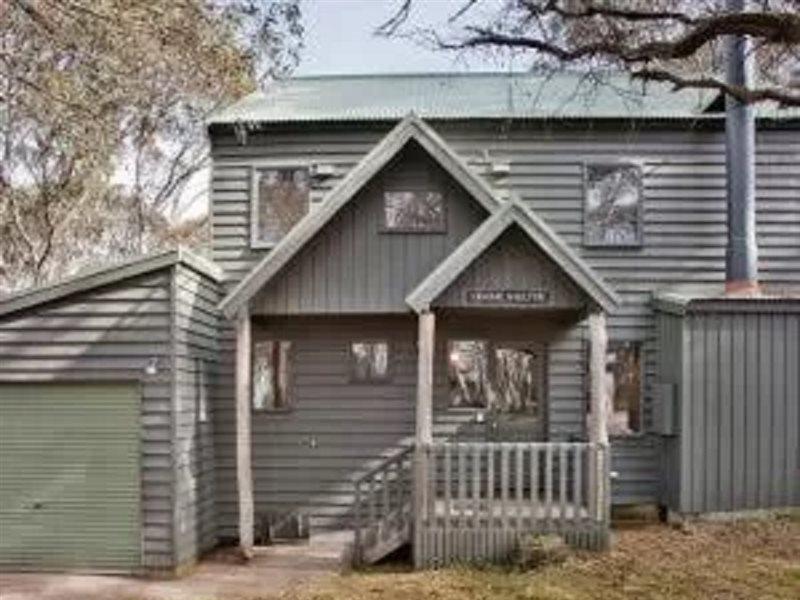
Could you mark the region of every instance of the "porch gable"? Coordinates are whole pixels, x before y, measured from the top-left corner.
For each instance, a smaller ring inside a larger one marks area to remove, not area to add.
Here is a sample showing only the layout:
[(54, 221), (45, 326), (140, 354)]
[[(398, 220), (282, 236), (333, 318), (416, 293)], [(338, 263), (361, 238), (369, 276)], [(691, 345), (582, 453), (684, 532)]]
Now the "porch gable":
[[(540, 219), (517, 200), (510, 199), (478, 228), (407, 296), (406, 302), (414, 311), (421, 313), (438, 304), (442, 306), (473, 306), (492, 305), (501, 307), (520, 306), (546, 308), (576, 308), (588, 302), (606, 312), (612, 312), (621, 302), (615, 291)], [(517, 256), (527, 248), (517, 242), (511, 252), (507, 232), (513, 236), (515, 231), (528, 244), (527, 250), (533, 255), (519, 260)]]
[(537, 245), (515, 224), (511, 224), (493, 243), (466, 268), (459, 275), (431, 304), (435, 308), (452, 308), (522, 310), (581, 310), (587, 305), (587, 297), (561, 269), (539, 249)]

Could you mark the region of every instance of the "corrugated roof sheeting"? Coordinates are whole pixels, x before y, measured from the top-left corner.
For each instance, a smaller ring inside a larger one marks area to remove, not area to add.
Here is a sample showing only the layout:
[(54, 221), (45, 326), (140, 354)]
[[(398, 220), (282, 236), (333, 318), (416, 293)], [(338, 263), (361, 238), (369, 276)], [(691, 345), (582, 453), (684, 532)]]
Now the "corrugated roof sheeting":
[(668, 85), (648, 84), (644, 94), (642, 86), (621, 75), (607, 76), (603, 85), (596, 86), (584, 79), (584, 75), (568, 73), (555, 76), (523, 73), (445, 73), (439, 74), (368, 75), (301, 77), (276, 82), (267, 93), (255, 92), (212, 116), (209, 123), (226, 123), (254, 121), (391, 120), (401, 118), (412, 111), (423, 118), (446, 119), (472, 118), (591, 117), (671, 117), (699, 115), (713, 98), (710, 93), (693, 91), (672, 92)]
[[(676, 91), (669, 84), (634, 82), (625, 74), (606, 74), (593, 81), (584, 73), (517, 73), (448, 73), (349, 75), (298, 77), (274, 83), (266, 93), (256, 92), (211, 116), (209, 124), (229, 124), (239, 122), (289, 122), (397, 120), (412, 112), (425, 119), (570, 118), (638, 118), (661, 119), (719, 117), (704, 112), (717, 95), (713, 91), (686, 90)], [(779, 111), (763, 107), (759, 116), (775, 118), (800, 117), (800, 111)]]

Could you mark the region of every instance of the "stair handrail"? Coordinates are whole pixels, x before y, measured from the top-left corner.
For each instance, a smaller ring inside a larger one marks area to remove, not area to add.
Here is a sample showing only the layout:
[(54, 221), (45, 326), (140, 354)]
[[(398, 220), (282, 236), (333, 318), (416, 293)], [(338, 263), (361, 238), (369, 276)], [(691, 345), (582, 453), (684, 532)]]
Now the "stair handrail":
[[(355, 493), (354, 508), (354, 558), (356, 563), (360, 563), (364, 550), (363, 545), (362, 532), (364, 528), (363, 517), (364, 510), (362, 494), (362, 488), (366, 483), (375, 479), (377, 475), (381, 474), (381, 481), (385, 485), (385, 474), (396, 465), (402, 465), (406, 458), (413, 453), (415, 447), (412, 443), (404, 446), (402, 450), (398, 451), (387, 457), (377, 465), (353, 480)], [(370, 501), (370, 510), (374, 513), (375, 501), (374, 496)], [(384, 506), (384, 512), (390, 513), (389, 507)], [(371, 514), (371, 521), (375, 520), (376, 515)], [(396, 507), (402, 511), (402, 506)]]

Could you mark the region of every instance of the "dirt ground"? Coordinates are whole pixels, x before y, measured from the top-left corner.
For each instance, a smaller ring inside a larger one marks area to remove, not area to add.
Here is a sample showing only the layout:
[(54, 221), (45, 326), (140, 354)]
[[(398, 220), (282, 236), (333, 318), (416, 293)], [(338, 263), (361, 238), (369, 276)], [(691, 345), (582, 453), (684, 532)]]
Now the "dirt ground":
[(457, 568), (413, 573), (407, 566), (399, 564), (375, 567), (367, 571), (338, 574), (339, 554), (310, 551), (303, 546), (260, 549), (254, 561), (245, 566), (219, 556), (203, 562), (191, 574), (179, 580), (157, 581), (120, 577), (59, 574), (0, 574), (0, 599), (5, 600), (267, 600), (501, 600), (658, 599), (800, 599), (800, 515), (771, 520), (694, 524), (681, 528), (652, 524), (616, 530), (613, 550), (605, 554), (575, 553), (563, 564), (525, 573), (507, 568)]
[(54, 573), (22, 573), (14, 574), (0, 573), (0, 600), (246, 600), (275, 595), (289, 588), (318, 580), (341, 570), (341, 555), (338, 549), (318, 548), (288, 545), (257, 548), (254, 559), (245, 566), (228, 551), (217, 551), (179, 579), (159, 580), (121, 576)]
[(332, 577), (320, 582), (284, 592), (283, 600), (419, 600), (429, 598), (439, 600), (572, 600), (598, 598), (611, 600), (622, 599), (799, 599), (800, 595), (800, 517), (787, 517), (779, 520), (696, 524), (680, 529), (656, 524), (617, 531), (613, 550), (605, 554), (575, 554), (565, 564), (527, 573), (506, 569), (447, 569), (434, 572), (373, 571)]

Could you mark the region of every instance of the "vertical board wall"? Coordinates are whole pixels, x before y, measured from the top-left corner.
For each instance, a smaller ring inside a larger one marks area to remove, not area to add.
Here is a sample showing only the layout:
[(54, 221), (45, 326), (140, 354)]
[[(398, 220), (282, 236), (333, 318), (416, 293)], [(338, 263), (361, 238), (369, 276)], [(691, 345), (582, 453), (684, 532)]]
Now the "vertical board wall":
[(729, 301), (679, 316), (662, 316), (659, 331), (664, 337), (665, 349), (672, 346), (677, 353), (662, 360), (661, 375), (665, 382), (672, 380), (678, 385), (678, 433), (666, 442), (664, 499), (669, 507), (682, 513), (705, 513), (800, 505), (800, 413), (798, 407), (800, 396), (800, 304), (788, 300), (781, 303)]

